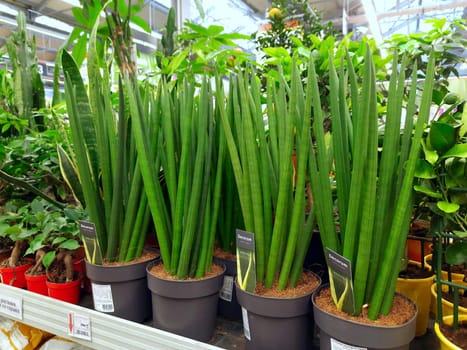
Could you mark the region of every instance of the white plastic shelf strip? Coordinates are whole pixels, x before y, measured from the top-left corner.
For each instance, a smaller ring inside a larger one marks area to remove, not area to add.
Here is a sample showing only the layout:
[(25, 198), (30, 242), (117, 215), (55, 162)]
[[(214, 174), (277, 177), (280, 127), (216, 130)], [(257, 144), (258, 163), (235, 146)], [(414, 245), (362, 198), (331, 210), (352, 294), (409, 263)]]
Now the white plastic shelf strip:
[[(133, 322), (83, 307), (64, 302), (38, 294), (0, 283), (0, 296), (22, 298), (23, 317), (20, 321), (26, 324), (74, 341), (97, 350), (160, 350), (218, 350), (222, 348), (163, 331), (153, 327)], [(68, 333), (68, 319), (70, 312), (89, 318), (91, 326), (91, 341), (71, 337)], [(8, 316), (0, 312), (1, 316)]]

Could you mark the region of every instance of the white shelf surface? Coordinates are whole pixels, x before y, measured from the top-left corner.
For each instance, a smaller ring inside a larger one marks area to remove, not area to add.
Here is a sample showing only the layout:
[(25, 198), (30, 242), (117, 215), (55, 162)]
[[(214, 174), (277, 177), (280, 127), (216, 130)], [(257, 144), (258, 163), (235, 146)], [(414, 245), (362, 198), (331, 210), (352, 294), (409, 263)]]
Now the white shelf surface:
[[(67, 338), (96, 350), (163, 350), (217, 350), (222, 349), (215, 346), (197, 341), (142, 324), (137, 323), (103, 313), (84, 307), (64, 302), (58, 300), (4, 284), (0, 284), (0, 297), (19, 298), (22, 302), (22, 318), (17, 320), (26, 324), (62, 337)], [(91, 331), (91, 341), (78, 338), (69, 335), (68, 322), (70, 312), (90, 319)], [(0, 315), (14, 319), (13, 317), (0, 311)]]

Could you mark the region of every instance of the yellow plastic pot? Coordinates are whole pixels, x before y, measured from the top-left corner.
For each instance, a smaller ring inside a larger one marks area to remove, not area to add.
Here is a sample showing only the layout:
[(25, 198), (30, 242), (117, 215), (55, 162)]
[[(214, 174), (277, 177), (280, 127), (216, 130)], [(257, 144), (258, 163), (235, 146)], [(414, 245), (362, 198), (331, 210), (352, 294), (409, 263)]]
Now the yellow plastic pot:
[[(432, 269), (432, 254), (429, 254), (424, 257), (424, 262), (426, 267), (431, 271)], [(463, 280), (464, 278), (464, 274), (458, 273), (451, 273), (451, 279), (452, 281)], [(448, 280), (448, 275), (447, 271), (442, 270), (441, 273), (441, 279), (444, 280)]]
[[(416, 336), (421, 336), (425, 334), (427, 330), (429, 320), (430, 304), (430, 286), (433, 284), (434, 276), (418, 279), (397, 278), (396, 291), (406, 296), (410, 299), (417, 305), (418, 311), (416, 322)], [(421, 267), (421, 263), (415, 261), (409, 260), (409, 265), (413, 265)]]
[[(445, 337), (441, 331), (438, 323), (436, 322), (434, 326), (435, 333), (438, 338), (440, 342), (440, 350), (462, 350), (462, 349), (451, 342)], [(453, 317), (452, 315), (448, 315), (448, 316), (443, 317), (443, 322), (446, 324), (451, 325), (453, 321)], [(459, 315), (458, 319), (459, 323), (467, 321), (467, 315)]]
[[(433, 283), (431, 287), (431, 310), (433, 314), (437, 317), (437, 292), (436, 283)], [(441, 299), (442, 303), (442, 311), (443, 315), (453, 315), (453, 303), (445, 299)], [(461, 315), (467, 316), (467, 308), (460, 306), (458, 308), (458, 314)], [(442, 285), (442, 291), (448, 291), (449, 287), (446, 285)], [(466, 283), (462, 281), (453, 281), (454, 283), (459, 284), (466, 285)]]

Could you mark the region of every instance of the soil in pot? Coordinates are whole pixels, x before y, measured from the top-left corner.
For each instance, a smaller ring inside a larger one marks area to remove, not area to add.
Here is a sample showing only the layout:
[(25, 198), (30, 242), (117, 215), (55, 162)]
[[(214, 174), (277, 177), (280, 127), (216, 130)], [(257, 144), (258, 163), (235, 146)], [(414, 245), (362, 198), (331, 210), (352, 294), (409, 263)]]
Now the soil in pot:
[(449, 341), (457, 346), (461, 349), (467, 349), (467, 321), (463, 322), (459, 321), (458, 329), (456, 331), (451, 325), (445, 324), (440, 324), (440, 329), (443, 334)]
[(415, 279), (422, 279), (427, 278), (433, 276), (433, 272), (428, 270), (429, 269), (422, 269), (422, 268), (415, 265), (409, 264), (405, 270), (400, 272), (399, 275), (400, 278)]
[(388, 315), (381, 315), (375, 320), (368, 319), (368, 310), (365, 306), (360, 315), (354, 316), (349, 315), (337, 309), (332, 299), (331, 292), (328, 285), (324, 285), (318, 291), (314, 293), (312, 298), (314, 317), (319, 335), (321, 350), (330, 350), (338, 348), (343, 349), (352, 348), (374, 350), (409, 350), (411, 341), (414, 339), (416, 328), (417, 305), (403, 294), (396, 293), (393, 299), (393, 305)]
[(326, 288), (321, 290), (315, 297), (315, 304), (322, 310), (348, 320), (365, 324), (376, 324), (380, 326), (395, 326), (403, 324), (407, 322), (413, 318), (416, 312), (416, 310), (411, 302), (405, 298), (398, 295), (395, 296), (392, 308), (388, 315), (380, 315), (377, 320), (373, 321), (368, 318), (368, 313), (366, 308), (363, 309), (361, 314), (356, 316), (352, 316), (342, 311), (338, 311), (332, 299), (330, 288)]
[[(458, 304), (459, 306), (467, 309), (467, 293), (465, 290), (461, 289), (459, 289), (459, 295)], [(442, 298), (452, 303), (454, 302), (454, 297), (453, 293), (448, 293), (450, 292), (443, 291), (442, 294)]]

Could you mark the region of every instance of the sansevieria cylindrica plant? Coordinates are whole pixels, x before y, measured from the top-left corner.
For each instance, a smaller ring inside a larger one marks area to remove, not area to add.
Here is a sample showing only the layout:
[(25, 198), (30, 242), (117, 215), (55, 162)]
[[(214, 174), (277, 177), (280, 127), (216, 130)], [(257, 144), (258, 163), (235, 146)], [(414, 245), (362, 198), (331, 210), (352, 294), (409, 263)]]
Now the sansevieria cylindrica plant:
[[(311, 237), (314, 221), (313, 212), (306, 216), (306, 184), (308, 180), (309, 155), (311, 151), (310, 116), (310, 104), (311, 91), (306, 91), (295, 65), (291, 81), (289, 85), (280, 72), (278, 81), (270, 75), (266, 91), (267, 101), (264, 105), (259, 80), (253, 69), (230, 76), (228, 95), (224, 96), (224, 87), (221, 78), (217, 79), (216, 98), (233, 168), (246, 230), (253, 233), (255, 238), (255, 249), (256, 281), (271, 289), (278, 276), (278, 288), (295, 287), (303, 272), (303, 263)], [(245, 289), (248, 272), (244, 279), (239, 281), (240, 287)], [(295, 170), (292, 161), (294, 154), (297, 160)]]
[[(404, 73), (407, 60), (398, 67), (396, 51), (385, 103), (387, 107), (384, 115), (378, 114), (377, 95), (378, 85), (375, 79), (375, 72), (370, 51), (368, 47), (362, 76), (357, 76), (350, 57), (341, 61), (338, 70), (330, 59), (330, 100), (332, 124), (332, 147), (329, 147), (323, 127), (323, 116), (316, 76), (311, 65), (312, 70), (308, 77), (308, 84), (312, 86), (312, 113), (314, 120), (312, 131), (316, 143), (310, 159), (310, 176), (318, 223), (324, 247), (328, 247), (350, 260), (352, 269), (355, 310), (356, 315), (361, 312), (363, 305), (368, 305), (368, 318), (375, 319), (380, 314), (386, 314), (390, 311), (412, 212), (413, 182), (416, 162), (421, 148), (421, 138), (429, 116), (433, 86), (434, 56), (430, 57), (422, 95), (418, 97), (416, 71), (408, 82)], [(336, 232), (333, 189), (335, 183), (340, 233)], [(333, 159), (334, 184), (331, 185), (329, 174), (329, 158)], [(384, 117), (384, 128), (381, 142), (378, 128), (380, 117)]]
[[(112, 55), (101, 54), (110, 43), (109, 38), (97, 37), (100, 16), (96, 16), (96, 21), (89, 38), (87, 54), (87, 76), (88, 84), (85, 84), (79, 68), (71, 54), (65, 51), (61, 51), (65, 85), (65, 95), (68, 115), (70, 122), (73, 156), (69, 157), (61, 151), (61, 164), (69, 183), (82, 192), (81, 199), (91, 222), (95, 225), (101, 256), (105, 261), (129, 261), (142, 255), (150, 219), (150, 212), (145, 191), (142, 185), (142, 177), (132, 131), (131, 113), (122, 79), (118, 80), (118, 91), (113, 93)], [(120, 63), (130, 56), (131, 39), (126, 39), (115, 45), (114, 49), (120, 56), (116, 59)], [(87, 259), (92, 263), (100, 263), (97, 253)], [(116, 28), (120, 23), (117, 15), (113, 30), (119, 33), (127, 32)], [(77, 173), (79, 182), (71, 181)]]

